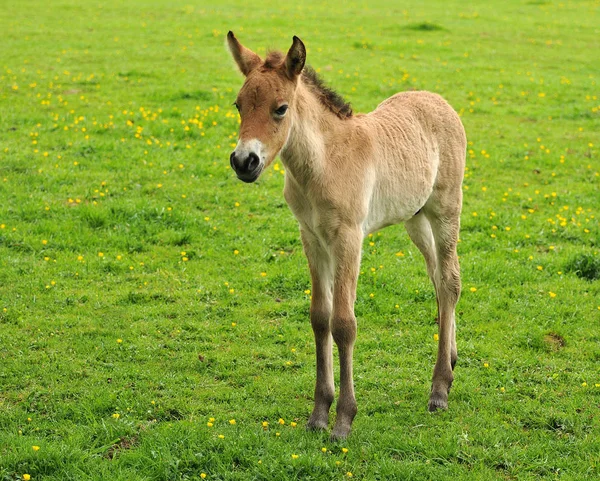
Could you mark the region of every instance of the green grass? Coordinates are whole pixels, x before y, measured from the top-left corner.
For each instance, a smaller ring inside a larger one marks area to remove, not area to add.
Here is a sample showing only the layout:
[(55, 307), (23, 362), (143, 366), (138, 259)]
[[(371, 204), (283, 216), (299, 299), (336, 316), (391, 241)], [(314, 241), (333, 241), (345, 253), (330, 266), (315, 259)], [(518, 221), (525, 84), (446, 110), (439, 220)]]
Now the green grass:
[[(600, 363), (599, 204), (599, 2), (490, 2), (473, 7), (457, 2), (345, 2), (343, 8), (319, 2), (284, 3), (204, 2), (58, 2), (13, 3), (0, 19), (3, 40), (0, 68), (0, 480), (115, 480), (215, 480), (347, 479), (384, 480), (594, 479), (600, 477)], [(244, 185), (230, 172), (228, 156), (237, 136), (238, 120), (232, 104), (242, 81), (223, 45), (227, 30), (262, 55), (269, 46), (287, 50), (295, 33), (308, 45), (308, 62), (359, 111), (368, 111), (398, 90), (425, 89), (440, 92), (461, 113), (469, 141), (460, 251), (464, 292), (458, 308), (458, 363), (448, 412), (431, 415), (425, 412), (435, 354), (434, 295), (421, 258), (401, 227), (391, 227), (366, 240), (356, 309), (360, 329), (355, 356), (355, 380), (359, 410), (351, 437), (345, 443), (331, 444), (326, 433), (308, 433), (304, 428), (311, 407), (314, 377), (314, 350), (308, 314), (310, 283), (296, 224), (282, 197), (282, 165), (270, 169), (255, 185)]]

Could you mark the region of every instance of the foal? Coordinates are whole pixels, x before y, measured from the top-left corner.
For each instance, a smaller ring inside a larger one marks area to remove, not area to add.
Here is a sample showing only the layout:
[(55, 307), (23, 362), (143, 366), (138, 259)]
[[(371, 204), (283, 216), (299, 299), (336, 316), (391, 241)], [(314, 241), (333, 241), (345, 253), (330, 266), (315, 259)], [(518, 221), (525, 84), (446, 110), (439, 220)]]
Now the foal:
[(312, 279), (311, 322), (315, 337), (317, 370), (314, 407), (307, 426), (313, 429), (327, 429), (330, 406), (334, 399), (332, 337), (338, 347), (340, 362), (340, 392), (332, 438), (346, 438), (357, 410), (353, 382), (352, 359), (357, 327), (354, 311), (362, 241), (367, 234), (389, 225), (404, 222), (409, 235), (424, 256), (428, 274), (435, 288), (438, 306), (439, 342), (428, 409), (446, 409), (457, 355), (455, 336), (455, 307), (460, 295), (459, 263), (456, 250), (462, 201), (462, 183), (466, 150), (465, 132), (458, 115), (439, 95), (422, 91), (399, 93), (384, 101), (372, 113), (354, 115), (350, 107), (335, 93), (323, 85), (312, 69), (305, 67), (306, 51), (303, 42), (295, 36), (287, 55), (276, 52), (269, 53), (265, 61), (243, 46), (230, 31), (226, 37), (232, 56), (246, 79), (235, 103), (241, 117), (239, 140), (229, 160), (240, 181), (254, 182), (279, 153), (286, 169), (284, 196), (299, 223), (301, 236)]

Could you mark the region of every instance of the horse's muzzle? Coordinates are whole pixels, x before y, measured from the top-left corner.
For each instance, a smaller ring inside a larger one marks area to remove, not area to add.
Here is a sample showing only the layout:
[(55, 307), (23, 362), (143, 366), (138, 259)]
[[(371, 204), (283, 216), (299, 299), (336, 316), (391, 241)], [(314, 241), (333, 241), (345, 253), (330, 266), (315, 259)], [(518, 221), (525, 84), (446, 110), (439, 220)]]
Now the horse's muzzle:
[(232, 168), (236, 173), (237, 177), (244, 182), (249, 183), (256, 181), (260, 175), (262, 168), (259, 157), (253, 151), (244, 159), (237, 158), (235, 151), (230, 154), (230, 164)]

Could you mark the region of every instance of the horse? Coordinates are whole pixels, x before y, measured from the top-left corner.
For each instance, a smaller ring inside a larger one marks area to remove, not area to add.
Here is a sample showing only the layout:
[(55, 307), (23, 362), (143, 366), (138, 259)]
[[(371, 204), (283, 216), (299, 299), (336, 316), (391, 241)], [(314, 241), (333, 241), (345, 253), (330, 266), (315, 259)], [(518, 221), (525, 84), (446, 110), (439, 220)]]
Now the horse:
[(316, 348), (316, 379), (313, 410), (307, 423), (307, 429), (324, 430), (328, 429), (329, 411), (335, 395), (333, 368), (332, 339), (337, 344), (340, 366), (340, 387), (331, 439), (345, 439), (349, 434), (357, 409), (353, 380), (353, 352), (357, 331), (354, 307), (360, 266), (362, 241), (368, 234), (392, 224), (404, 223), (409, 236), (425, 258), (427, 273), (435, 289), (438, 313), (438, 348), (428, 405), (429, 411), (446, 409), (457, 356), (455, 310), (461, 291), (460, 271), (457, 253), (466, 152), (466, 134), (459, 116), (441, 96), (427, 91), (411, 91), (398, 93), (385, 100), (369, 114), (355, 114), (341, 96), (326, 86), (312, 68), (306, 65), (306, 47), (296, 35), (287, 53), (269, 52), (264, 59), (240, 43), (230, 30), (226, 42), (234, 60), (245, 79), (235, 102), (241, 120), (238, 142), (230, 157), (230, 164), (238, 179), (248, 183), (255, 182), (278, 154), (285, 168), (284, 197), (298, 222), (304, 252), (308, 260), (312, 286), (310, 317)]

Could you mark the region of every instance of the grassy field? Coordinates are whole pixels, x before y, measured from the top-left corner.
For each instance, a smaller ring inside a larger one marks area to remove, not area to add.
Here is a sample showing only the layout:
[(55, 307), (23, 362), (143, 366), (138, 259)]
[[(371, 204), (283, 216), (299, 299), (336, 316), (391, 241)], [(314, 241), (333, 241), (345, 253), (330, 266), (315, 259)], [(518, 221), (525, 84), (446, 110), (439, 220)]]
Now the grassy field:
[[(599, 1), (493, 1), (471, 6), (457, 0), (430, 2), (344, 2), (343, 8), (320, 2), (224, 2), (134, 1), (57, 2), (23, 1), (2, 7), (0, 68), (0, 480), (339, 480), (343, 479), (388, 480), (599, 479), (600, 473), (600, 29)], [(223, 45), (228, 29), (261, 55), (269, 47), (287, 50), (295, 33), (308, 45), (308, 62), (359, 111), (368, 111), (398, 90), (425, 89), (441, 93), (462, 116), (469, 141), (460, 250), (464, 290), (457, 314), (459, 359), (448, 411), (431, 415), (426, 408), (436, 348), (435, 299), (420, 255), (400, 226), (388, 228), (366, 240), (356, 306), (359, 328), (355, 357), (355, 379), (359, 411), (349, 440), (331, 444), (327, 434), (304, 430), (313, 401), (314, 349), (308, 314), (310, 282), (295, 220), (282, 199), (283, 165), (277, 163), (254, 185), (237, 182), (227, 160), (237, 138), (238, 117), (232, 104), (243, 81)]]

